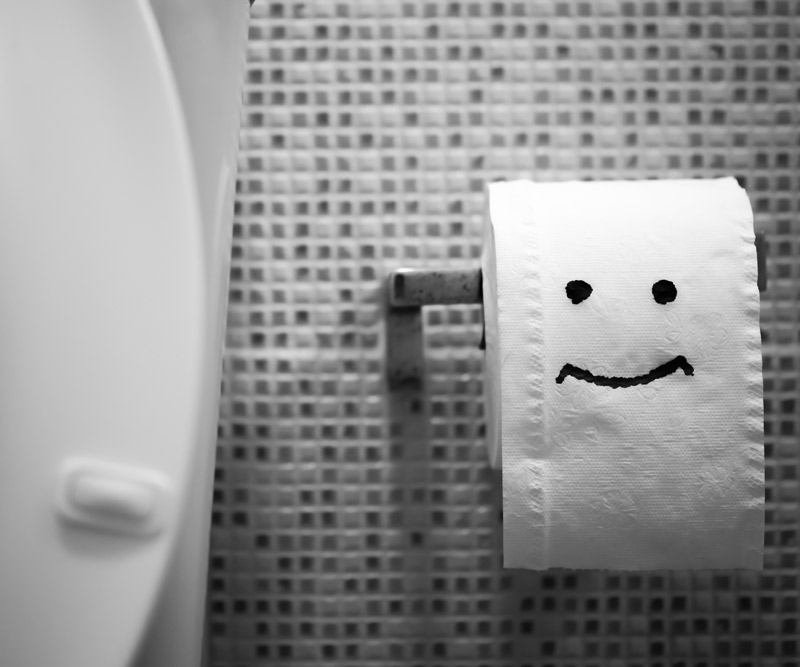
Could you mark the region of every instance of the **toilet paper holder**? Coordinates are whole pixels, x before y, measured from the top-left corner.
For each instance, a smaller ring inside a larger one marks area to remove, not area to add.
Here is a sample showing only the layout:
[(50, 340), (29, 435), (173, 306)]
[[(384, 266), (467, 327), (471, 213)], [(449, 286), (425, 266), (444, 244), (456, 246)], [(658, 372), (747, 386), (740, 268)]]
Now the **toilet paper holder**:
[[(390, 273), (387, 280), (388, 300), (386, 356), (388, 385), (390, 390), (421, 389), (424, 375), (424, 357), (422, 307), (432, 305), (473, 305), (482, 304), (482, 274), (480, 268), (463, 270), (431, 270), (402, 268)], [(762, 231), (755, 234), (759, 291), (763, 293), (767, 289), (766, 250), (766, 237)], [(484, 343), (482, 338), (480, 348)]]

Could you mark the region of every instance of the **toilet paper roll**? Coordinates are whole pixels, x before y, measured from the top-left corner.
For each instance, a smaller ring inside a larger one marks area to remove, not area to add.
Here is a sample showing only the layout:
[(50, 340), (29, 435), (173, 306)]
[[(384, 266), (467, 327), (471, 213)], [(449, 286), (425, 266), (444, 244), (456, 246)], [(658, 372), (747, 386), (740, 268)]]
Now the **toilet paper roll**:
[(651, 569), (762, 568), (764, 511), (763, 412), (758, 288), (752, 212), (746, 194), (733, 178), (706, 180), (540, 183), (517, 181), (490, 184), (482, 260), (486, 340), (486, 409), (490, 456), (503, 470), (504, 563), (506, 567), (646, 570)]

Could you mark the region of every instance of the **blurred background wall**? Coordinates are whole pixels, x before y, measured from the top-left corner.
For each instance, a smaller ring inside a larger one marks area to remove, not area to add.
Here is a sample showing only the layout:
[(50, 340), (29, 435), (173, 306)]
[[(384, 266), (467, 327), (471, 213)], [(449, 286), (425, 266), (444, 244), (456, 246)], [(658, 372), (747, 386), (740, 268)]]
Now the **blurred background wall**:
[[(209, 622), (212, 667), (274, 665), (487, 666), (798, 667), (798, 307), (800, 271), (800, 3), (796, 0), (539, 1), (258, 0), (252, 9), (236, 210), (210, 567)], [(499, 480), (487, 468), (484, 446), (480, 307), (426, 308), (426, 390), (388, 393), (384, 379), (384, 279), (393, 268), (477, 268), (484, 182), (495, 178), (606, 179), (737, 175), (752, 198), (757, 229), (768, 233), (769, 287), (762, 300), (767, 476), (764, 574), (721, 571), (626, 573), (552, 571), (544, 574), (502, 570)]]

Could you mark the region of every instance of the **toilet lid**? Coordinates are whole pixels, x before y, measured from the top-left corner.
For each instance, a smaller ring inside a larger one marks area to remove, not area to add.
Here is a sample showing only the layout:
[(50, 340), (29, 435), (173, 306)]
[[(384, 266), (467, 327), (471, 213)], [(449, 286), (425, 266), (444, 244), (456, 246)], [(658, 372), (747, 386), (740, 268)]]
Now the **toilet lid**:
[(0, 531), (0, 662), (4, 665), (67, 665), (121, 667), (130, 661), (152, 610), (175, 540), (176, 526), (198, 431), (201, 387), (212, 359), (204, 359), (204, 266), (198, 199), (178, 95), (158, 29), (146, 0), (41, 0), (0, 3)]

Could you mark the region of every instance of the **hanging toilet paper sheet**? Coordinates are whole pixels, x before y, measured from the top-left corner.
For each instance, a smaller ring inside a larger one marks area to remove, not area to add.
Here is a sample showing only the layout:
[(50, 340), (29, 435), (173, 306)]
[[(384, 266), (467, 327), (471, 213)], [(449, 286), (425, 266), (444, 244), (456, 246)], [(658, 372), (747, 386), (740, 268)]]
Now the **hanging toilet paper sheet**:
[(752, 212), (746, 193), (733, 178), (701, 180), (536, 183), (525, 180), (490, 184), (482, 260), (486, 343), (487, 431), (491, 458), (503, 464), (504, 563), (506, 567), (640, 570), (762, 568), (764, 515), (763, 410), (758, 288)]

